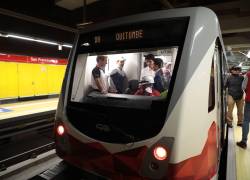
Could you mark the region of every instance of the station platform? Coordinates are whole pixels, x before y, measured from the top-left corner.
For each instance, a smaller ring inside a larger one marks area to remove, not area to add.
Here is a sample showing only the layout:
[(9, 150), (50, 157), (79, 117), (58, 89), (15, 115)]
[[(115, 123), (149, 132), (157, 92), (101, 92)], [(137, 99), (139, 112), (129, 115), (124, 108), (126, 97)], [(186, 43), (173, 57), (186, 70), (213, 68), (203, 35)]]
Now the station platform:
[(58, 98), (48, 98), (50, 99), (36, 100), (21, 102), (19, 102), (11, 104), (4, 104), (0, 105), (0, 120), (6, 119), (23, 116), (43, 112), (54, 110), (56, 110), (58, 102)]
[[(248, 140), (247, 149), (243, 149), (237, 146), (236, 143), (237, 142), (241, 140), (242, 132), (242, 127), (238, 126), (236, 120), (237, 120), (237, 116), (236, 107), (234, 110), (234, 116), (233, 129), (234, 141), (235, 149), (236, 167), (236, 174), (237, 180), (246, 180), (250, 179), (250, 170), (249, 172), (250, 164), (250, 133), (248, 136), (249, 142)], [(230, 163), (232, 162), (227, 162)]]

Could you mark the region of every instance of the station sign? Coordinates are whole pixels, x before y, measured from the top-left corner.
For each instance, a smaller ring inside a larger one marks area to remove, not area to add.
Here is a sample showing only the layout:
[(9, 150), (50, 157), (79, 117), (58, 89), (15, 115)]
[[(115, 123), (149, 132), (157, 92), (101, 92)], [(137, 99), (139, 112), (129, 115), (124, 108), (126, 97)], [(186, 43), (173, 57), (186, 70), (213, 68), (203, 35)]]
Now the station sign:
[(25, 63), (42, 64), (49, 64), (62, 65), (66, 65), (68, 61), (67, 59), (50, 58), (39, 57), (29, 56), (14, 55), (6, 54), (0, 54), (0, 63), (1, 61), (6, 62), (10, 62)]

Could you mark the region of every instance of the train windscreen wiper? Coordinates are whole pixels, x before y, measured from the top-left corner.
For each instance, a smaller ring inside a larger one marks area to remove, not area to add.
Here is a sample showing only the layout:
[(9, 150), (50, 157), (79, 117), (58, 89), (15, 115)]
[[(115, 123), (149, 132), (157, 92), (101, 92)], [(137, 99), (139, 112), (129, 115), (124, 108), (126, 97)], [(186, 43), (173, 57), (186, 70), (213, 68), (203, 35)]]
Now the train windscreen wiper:
[(119, 133), (125, 137), (129, 140), (132, 141), (128, 143), (133, 143), (139, 140), (139, 138), (135, 137), (135, 136), (128, 133), (118, 127), (114, 125), (109, 124), (112, 130), (114, 130), (114, 131)]

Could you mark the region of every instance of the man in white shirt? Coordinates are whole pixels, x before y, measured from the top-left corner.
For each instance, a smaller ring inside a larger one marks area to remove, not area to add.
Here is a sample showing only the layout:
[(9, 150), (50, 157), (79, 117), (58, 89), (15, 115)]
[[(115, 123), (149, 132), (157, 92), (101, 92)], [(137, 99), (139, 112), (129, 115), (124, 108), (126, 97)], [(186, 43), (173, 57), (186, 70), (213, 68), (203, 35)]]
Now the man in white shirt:
[(101, 56), (97, 56), (96, 61), (97, 61), (97, 65), (96, 66), (92, 71), (91, 82), (91, 86), (93, 89), (98, 91), (104, 94), (108, 93), (108, 87), (109, 89), (107, 75), (105, 73), (105, 67), (107, 63), (107, 56), (99, 55)]
[(154, 80), (155, 72), (153, 69), (154, 65), (153, 59), (154, 61), (154, 56), (153, 54), (149, 54), (145, 56), (145, 61), (147, 65), (146, 67), (142, 69), (141, 74), (141, 78), (139, 79), (144, 80), (145, 80), (146, 75), (147, 76), (151, 76)]

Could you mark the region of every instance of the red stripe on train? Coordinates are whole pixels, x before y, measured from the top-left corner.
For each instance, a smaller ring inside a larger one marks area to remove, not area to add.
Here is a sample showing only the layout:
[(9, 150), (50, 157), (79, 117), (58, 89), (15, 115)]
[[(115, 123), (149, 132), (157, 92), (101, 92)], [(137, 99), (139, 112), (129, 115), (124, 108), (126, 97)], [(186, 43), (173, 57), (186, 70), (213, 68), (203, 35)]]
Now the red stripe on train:
[(48, 58), (39, 57), (27, 56), (12, 55), (8, 54), (0, 54), (0, 61), (9, 62), (25, 63), (42, 64), (51, 64), (62, 65), (66, 65), (68, 61), (67, 60), (67, 59)]
[[(127, 179), (131, 180), (148, 179), (140, 176), (139, 171), (147, 150), (149, 149), (145, 146), (127, 151), (124, 151), (112, 154), (108, 151), (101, 144), (96, 142), (92, 143), (84, 144), (79, 141), (73, 137), (69, 135), (69, 139), (71, 146), (71, 154), (65, 154), (57, 148), (59, 155), (69, 162), (83, 169), (94, 172), (112, 179), (118, 180)], [(216, 143), (216, 125), (214, 121), (209, 130), (208, 134), (208, 138), (204, 147), (201, 154), (197, 156), (187, 159), (177, 164), (169, 164), (168, 174), (168, 178), (174, 180), (209, 179), (215, 175), (217, 171), (218, 155), (218, 151)]]
[(181, 162), (177, 164), (170, 164), (169, 167), (169, 175), (170, 179), (177, 179), (175, 180), (182, 179), (209, 179), (213, 177), (217, 172), (218, 158), (218, 150), (216, 141), (217, 137), (216, 132), (216, 126), (215, 122), (213, 122), (210, 128), (208, 133), (208, 137), (205, 145), (203, 149), (201, 154), (190, 158)]

